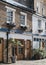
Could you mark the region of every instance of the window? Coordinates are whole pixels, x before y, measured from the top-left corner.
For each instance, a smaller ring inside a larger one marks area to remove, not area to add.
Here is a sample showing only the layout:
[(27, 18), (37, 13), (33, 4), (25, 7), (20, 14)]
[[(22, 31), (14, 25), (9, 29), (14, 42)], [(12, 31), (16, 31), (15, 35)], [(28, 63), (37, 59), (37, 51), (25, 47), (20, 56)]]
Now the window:
[(46, 29), (46, 21), (45, 23), (45, 31)]
[(27, 26), (27, 14), (22, 12), (20, 14), (20, 22), (21, 26)]
[(39, 41), (39, 39), (38, 38), (34, 38), (34, 41)]
[(7, 17), (7, 23), (14, 23), (15, 21), (15, 12), (16, 10), (12, 8), (6, 6), (7, 12), (6, 11)]
[(11, 23), (13, 20), (13, 11), (12, 11), (9, 9), (7, 9), (7, 21)]
[(23, 53), (23, 48), (20, 46), (18, 46), (18, 53), (21, 54)]
[(38, 27), (40, 30), (41, 26), (41, 21), (42, 20), (38, 19)]

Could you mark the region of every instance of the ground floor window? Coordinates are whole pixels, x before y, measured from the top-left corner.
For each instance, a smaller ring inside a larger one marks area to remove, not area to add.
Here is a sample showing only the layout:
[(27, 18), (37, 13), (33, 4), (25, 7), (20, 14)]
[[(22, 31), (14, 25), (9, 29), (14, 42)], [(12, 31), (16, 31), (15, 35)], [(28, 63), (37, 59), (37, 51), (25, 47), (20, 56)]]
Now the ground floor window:
[(46, 43), (44, 39), (36, 38), (34, 38), (34, 43), (32, 44), (36, 47), (34, 48), (38, 47), (40, 50), (40, 48), (44, 49), (45, 47), (45, 45)]
[(20, 46), (18, 46), (18, 53), (21, 54), (23, 53), (23, 48)]

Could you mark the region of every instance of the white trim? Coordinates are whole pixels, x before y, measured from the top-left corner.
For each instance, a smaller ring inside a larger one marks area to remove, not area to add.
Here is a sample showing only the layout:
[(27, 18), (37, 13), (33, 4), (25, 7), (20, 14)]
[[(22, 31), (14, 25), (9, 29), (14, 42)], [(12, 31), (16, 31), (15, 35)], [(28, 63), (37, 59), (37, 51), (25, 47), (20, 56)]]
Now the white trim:
[(42, 36), (33, 36), (33, 38), (36, 38), (45, 39), (46, 41), (46, 37)]
[(32, 35), (28, 36), (30, 35), (19, 34), (11, 33), (10, 35), (9, 33), (9, 38), (21, 39), (27, 40), (31, 40), (32, 42)]
[[(10, 33), (8, 39), (13, 38), (18, 39), (30, 40), (32, 41), (32, 35), (28, 35), (20, 34)], [(5, 32), (0, 32), (0, 38), (2, 38), (7, 39), (7, 36)]]
[(13, 23), (15, 23), (15, 11), (13, 11)]
[(42, 22), (42, 20), (45, 21), (46, 21), (46, 19), (41, 16), (37, 14), (33, 14), (32, 17), (32, 18), (35, 17), (41, 20)]
[(21, 12), (19, 13), (26, 16), (27, 14), (28, 13)]
[(10, 7), (6, 6), (4, 7), (6, 8), (16, 12), (16, 10)]
[(0, 38), (2, 38), (6, 39), (6, 33), (4, 32), (0, 32)]
[(21, 12), (19, 13), (25, 16), (25, 25), (21, 24), (20, 25), (25, 27), (26, 25), (27, 27), (27, 13)]

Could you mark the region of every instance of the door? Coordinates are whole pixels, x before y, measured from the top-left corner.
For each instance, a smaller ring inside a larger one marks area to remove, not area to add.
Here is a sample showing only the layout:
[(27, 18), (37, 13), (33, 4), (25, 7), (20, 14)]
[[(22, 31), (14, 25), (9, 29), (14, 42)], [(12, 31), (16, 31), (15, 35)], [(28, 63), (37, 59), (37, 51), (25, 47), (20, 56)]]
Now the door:
[(24, 49), (25, 51), (24, 46), (24, 42), (25, 44), (24, 40), (21, 40), (17, 39), (17, 44), (15, 48), (15, 54), (17, 58), (17, 60), (23, 60), (24, 58)]
[(26, 58), (27, 60), (31, 59), (31, 52), (32, 54), (31, 49), (31, 41), (27, 40), (26, 43), (26, 49), (25, 47), (26, 54)]
[(2, 56), (3, 54), (2, 49), (3, 51), (2, 46), (2, 40), (0, 38), (0, 61), (1, 63), (3, 59)]

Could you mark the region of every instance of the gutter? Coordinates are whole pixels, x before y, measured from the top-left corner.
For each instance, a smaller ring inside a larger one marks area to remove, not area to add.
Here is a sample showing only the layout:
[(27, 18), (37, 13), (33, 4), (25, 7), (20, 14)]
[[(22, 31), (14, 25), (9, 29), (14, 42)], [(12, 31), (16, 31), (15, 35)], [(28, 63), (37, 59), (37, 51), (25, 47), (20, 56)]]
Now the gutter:
[[(9, 2), (2, 0), (0, 0), (0, 2), (5, 3), (3, 4), (8, 4), (12, 6), (16, 7), (29, 12), (33, 14), (35, 13), (34, 9), (32, 9), (26, 6), (22, 5), (22, 6), (14, 4), (16, 3), (13, 4)], [(18, 4), (19, 4), (19, 3), (18, 2)]]

